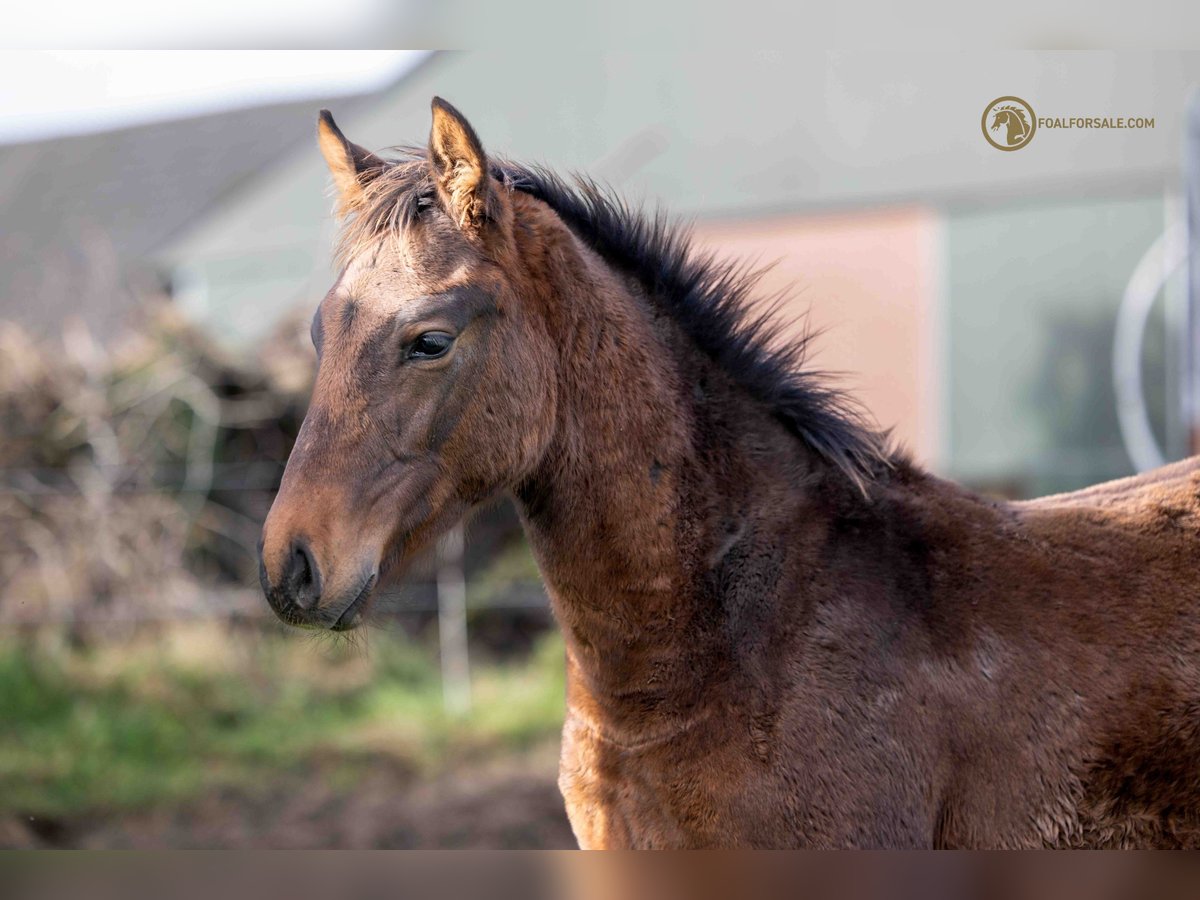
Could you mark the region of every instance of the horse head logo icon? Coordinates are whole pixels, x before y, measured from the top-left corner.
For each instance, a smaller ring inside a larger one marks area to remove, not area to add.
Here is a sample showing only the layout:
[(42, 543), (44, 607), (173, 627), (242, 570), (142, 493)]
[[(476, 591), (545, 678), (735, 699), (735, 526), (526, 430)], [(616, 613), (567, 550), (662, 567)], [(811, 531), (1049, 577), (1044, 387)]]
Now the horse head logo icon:
[(1001, 150), (1010, 151), (1021, 149), (1031, 141), (1036, 129), (1037, 120), (1032, 108), (1026, 101), (1014, 96), (1004, 96), (993, 101), (985, 108), (982, 120), (982, 129), (986, 140), (994, 147)]

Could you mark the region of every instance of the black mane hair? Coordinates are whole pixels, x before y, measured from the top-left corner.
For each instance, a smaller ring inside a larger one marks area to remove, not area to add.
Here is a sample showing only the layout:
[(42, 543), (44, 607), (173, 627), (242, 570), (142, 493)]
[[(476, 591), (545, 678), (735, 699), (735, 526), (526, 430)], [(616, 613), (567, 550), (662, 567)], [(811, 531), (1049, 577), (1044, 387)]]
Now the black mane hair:
[[(534, 197), (549, 206), (574, 233), (611, 265), (637, 278), (649, 298), (678, 323), (693, 342), (811, 449), (862, 486), (892, 464), (886, 435), (871, 428), (859, 404), (831, 384), (827, 373), (804, 369), (811, 334), (787, 342), (781, 339), (778, 305), (785, 297), (766, 298), (775, 302), (755, 303), (754, 291), (765, 271), (695, 251), (690, 232), (659, 212), (648, 214), (627, 204), (611, 190), (584, 176), (568, 181), (547, 169), (492, 160), (491, 175), (505, 187)], [(400, 158), (366, 186), (339, 243), (343, 261), (379, 234), (398, 232), (438, 200), (425, 150), (416, 148), (395, 148)]]

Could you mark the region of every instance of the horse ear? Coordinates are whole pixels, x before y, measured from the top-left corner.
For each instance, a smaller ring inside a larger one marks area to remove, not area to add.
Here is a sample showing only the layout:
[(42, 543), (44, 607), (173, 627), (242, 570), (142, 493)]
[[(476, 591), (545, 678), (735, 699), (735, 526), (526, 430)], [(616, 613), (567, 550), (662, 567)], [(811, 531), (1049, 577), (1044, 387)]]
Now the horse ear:
[(356, 207), (362, 199), (364, 186), (387, 167), (386, 161), (367, 150), (349, 141), (341, 132), (329, 111), (323, 109), (319, 113), (318, 136), (319, 147), (332, 175), (338, 195), (338, 215), (344, 215)]
[(488, 165), (482, 145), (470, 124), (454, 107), (439, 97), (434, 97), (432, 101), (433, 120), (429, 142), (429, 153), (439, 193), (451, 217), (464, 229), (478, 229), (486, 219), (489, 199)]

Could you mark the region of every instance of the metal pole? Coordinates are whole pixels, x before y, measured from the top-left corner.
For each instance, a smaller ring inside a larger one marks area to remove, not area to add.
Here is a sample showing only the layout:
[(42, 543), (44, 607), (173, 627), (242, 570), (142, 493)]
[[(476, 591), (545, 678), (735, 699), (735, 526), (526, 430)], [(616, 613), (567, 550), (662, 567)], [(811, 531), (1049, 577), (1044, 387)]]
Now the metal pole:
[(437, 590), (440, 656), (445, 710), (453, 715), (463, 714), (469, 711), (471, 704), (470, 673), (467, 636), (466, 591), (464, 564), (464, 527), (460, 524), (451, 529), (439, 545), (437, 563)]

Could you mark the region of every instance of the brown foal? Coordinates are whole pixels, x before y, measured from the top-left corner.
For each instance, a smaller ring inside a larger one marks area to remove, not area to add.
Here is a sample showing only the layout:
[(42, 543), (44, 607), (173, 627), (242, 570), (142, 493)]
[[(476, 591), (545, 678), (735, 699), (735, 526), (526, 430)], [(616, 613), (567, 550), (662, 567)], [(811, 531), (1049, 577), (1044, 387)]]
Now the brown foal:
[(1092, 490), (1020, 504), (985, 499), (927, 474), (889, 449), (846, 399), (803, 369), (803, 347), (783, 348), (752, 302), (753, 275), (694, 255), (680, 232), (637, 214), (591, 183), (565, 183), (546, 171), (488, 160), (470, 124), (449, 105), (435, 98), (430, 145), (386, 160), (347, 141), (325, 112), (318, 133), (345, 219), (340, 276), (312, 321), (319, 366), (312, 402), (263, 533), (262, 582), (271, 605), (288, 623), (343, 630), (363, 622), (376, 587), (480, 502), (507, 492), (516, 500), (565, 637), (569, 683), (559, 785), (582, 847), (1031, 847), (1200, 845), (1200, 466), (1194, 461)]

